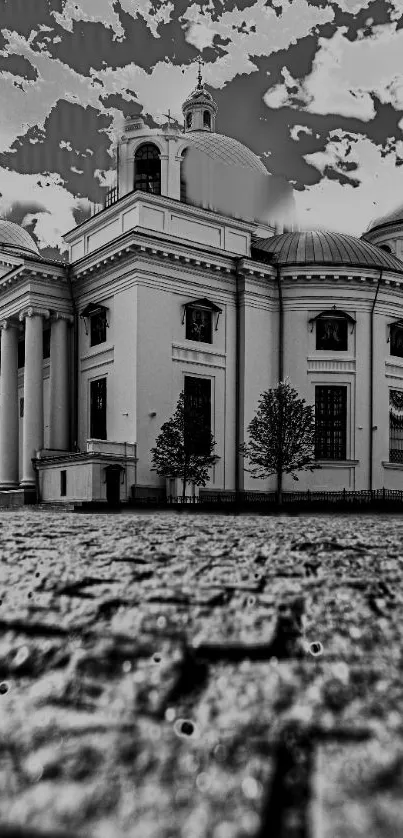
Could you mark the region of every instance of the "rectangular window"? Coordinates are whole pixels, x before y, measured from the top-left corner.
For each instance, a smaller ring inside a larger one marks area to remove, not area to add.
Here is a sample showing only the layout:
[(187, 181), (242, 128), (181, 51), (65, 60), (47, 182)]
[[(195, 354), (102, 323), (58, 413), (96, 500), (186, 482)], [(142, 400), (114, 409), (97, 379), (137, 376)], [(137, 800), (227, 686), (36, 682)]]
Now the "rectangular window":
[(100, 344), (106, 341), (106, 311), (99, 311), (90, 316), (90, 346), (95, 346)]
[(61, 470), (60, 473), (60, 495), (62, 496), (66, 496), (67, 490), (67, 474), (66, 470)]
[(390, 441), (389, 446), (389, 462), (403, 463), (403, 391), (393, 390), (389, 390), (389, 437)]
[(94, 439), (107, 439), (106, 413), (107, 401), (107, 381), (105, 377), (91, 382), (90, 387), (90, 437)]
[(347, 415), (347, 386), (315, 386), (315, 459), (346, 460), (346, 437)]
[(50, 340), (51, 332), (50, 328), (45, 328), (43, 332), (43, 359), (47, 359), (50, 358)]
[(390, 354), (399, 357), (403, 357), (403, 327), (395, 324), (390, 326)]
[(211, 380), (194, 377), (185, 376), (184, 394), (185, 398), (185, 428), (187, 432), (188, 443), (191, 449), (196, 453), (204, 453), (209, 450), (209, 446), (211, 430)]
[(186, 339), (208, 343), (212, 344), (212, 311), (207, 309), (189, 307), (186, 311)]
[(316, 321), (316, 350), (341, 351), (346, 351), (348, 347), (347, 319), (341, 317), (337, 318), (329, 317), (319, 317)]
[(25, 365), (25, 337), (24, 337), (18, 341), (18, 367), (19, 369), (24, 367)]

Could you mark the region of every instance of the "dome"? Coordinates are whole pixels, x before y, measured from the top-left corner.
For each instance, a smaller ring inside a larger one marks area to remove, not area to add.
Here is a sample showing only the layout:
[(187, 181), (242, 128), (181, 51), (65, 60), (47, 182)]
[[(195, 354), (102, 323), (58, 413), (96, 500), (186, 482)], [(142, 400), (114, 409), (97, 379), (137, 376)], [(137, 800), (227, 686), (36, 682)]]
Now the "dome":
[(258, 172), (268, 175), (268, 171), (260, 159), (246, 146), (234, 138), (221, 134), (213, 132), (196, 132), (188, 131), (186, 135), (187, 144), (200, 151), (205, 153), (210, 158), (226, 164), (234, 164), (238, 166), (248, 167)]
[(259, 260), (274, 253), (280, 264), (285, 265), (317, 265), (370, 268), (382, 268), (395, 272), (403, 273), (403, 261), (376, 246), (350, 235), (325, 231), (318, 231), (308, 232), (282, 233), (267, 239), (255, 239), (253, 249), (255, 257)]
[(388, 213), (385, 215), (373, 220), (370, 224), (366, 232), (367, 233), (380, 227), (386, 226), (390, 224), (403, 223), (403, 205), (401, 205), (396, 209)]
[(36, 244), (28, 232), (20, 226), (12, 222), (5, 220), (0, 220), (0, 249), (4, 246), (6, 246), (8, 251), (12, 252), (22, 253), (29, 252), (39, 256), (39, 252)]

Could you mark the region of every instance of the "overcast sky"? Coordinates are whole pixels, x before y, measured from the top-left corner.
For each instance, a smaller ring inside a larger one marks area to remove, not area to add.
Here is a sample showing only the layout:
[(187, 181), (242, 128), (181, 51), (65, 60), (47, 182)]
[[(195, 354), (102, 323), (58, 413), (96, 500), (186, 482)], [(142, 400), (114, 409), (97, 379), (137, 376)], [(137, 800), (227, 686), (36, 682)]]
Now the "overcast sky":
[(0, 0), (0, 194), (0, 216), (24, 224), (47, 255), (62, 244), (62, 235), (85, 217), (90, 201), (102, 200), (102, 186), (110, 182), (115, 138), (122, 129), (124, 115), (141, 113), (152, 128), (166, 123), (167, 108), (182, 123), (181, 104), (196, 82), (198, 54), (203, 55), (205, 80), (219, 107), (216, 130), (239, 139), (260, 156), (271, 173), (285, 175), (294, 187), (300, 225), (312, 228), (320, 226), (360, 235), (374, 218), (403, 203), (403, 0), (211, 0), (207, 2), (152, 0)]

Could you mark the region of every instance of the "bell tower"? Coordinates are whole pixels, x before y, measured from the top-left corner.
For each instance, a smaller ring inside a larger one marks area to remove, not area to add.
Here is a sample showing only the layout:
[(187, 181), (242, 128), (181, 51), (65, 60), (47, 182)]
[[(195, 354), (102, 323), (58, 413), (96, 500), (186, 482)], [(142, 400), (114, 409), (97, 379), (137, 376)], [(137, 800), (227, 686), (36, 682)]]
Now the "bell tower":
[(198, 84), (182, 105), (182, 112), (184, 116), (184, 129), (185, 133), (191, 131), (200, 131), (215, 132), (215, 122), (217, 111), (217, 106), (211, 95), (206, 89), (202, 80), (201, 65), (202, 61), (199, 57)]

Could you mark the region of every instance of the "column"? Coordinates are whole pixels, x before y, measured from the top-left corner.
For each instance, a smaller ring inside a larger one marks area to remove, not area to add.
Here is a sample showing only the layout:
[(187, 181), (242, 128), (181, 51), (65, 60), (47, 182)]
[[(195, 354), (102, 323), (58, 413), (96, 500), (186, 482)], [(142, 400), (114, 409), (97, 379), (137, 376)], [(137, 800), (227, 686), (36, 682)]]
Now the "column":
[(69, 324), (73, 318), (69, 315), (57, 313), (52, 317), (51, 326), (50, 363), (50, 440), (49, 445), (50, 449), (63, 450), (69, 450), (69, 400), (68, 357), (68, 332)]
[(35, 488), (35, 473), (31, 462), (37, 451), (43, 448), (44, 430), (43, 405), (43, 317), (49, 318), (49, 311), (30, 307), (20, 313), (20, 320), (25, 320), (25, 355), (24, 388), (23, 446), (23, 473), (21, 486), (25, 488)]
[(19, 324), (10, 320), (5, 320), (0, 323), (1, 333), (1, 368), (0, 391), (0, 489), (7, 489), (17, 488), (19, 480), (19, 462), (18, 439), (19, 418), (18, 407), (18, 344)]

